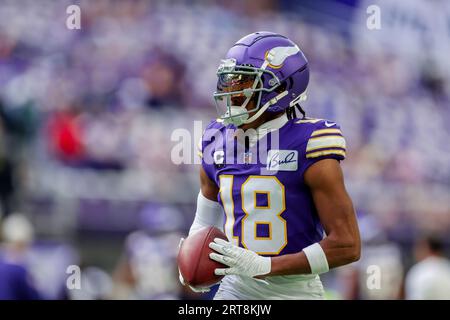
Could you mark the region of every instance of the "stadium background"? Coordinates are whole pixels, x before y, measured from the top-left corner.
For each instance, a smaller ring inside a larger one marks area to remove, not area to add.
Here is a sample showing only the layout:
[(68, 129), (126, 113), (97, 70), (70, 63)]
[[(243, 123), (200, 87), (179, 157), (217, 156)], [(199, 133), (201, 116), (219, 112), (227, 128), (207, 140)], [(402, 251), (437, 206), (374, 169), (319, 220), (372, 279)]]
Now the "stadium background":
[[(175, 165), (170, 158), (175, 143), (170, 139), (174, 128), (184, 128), (193, 132), (193, 120), (207, 122), (216, 116), (211, 94), (214, 89), (216, 68), (229, 47), (242, 36), (258, 30), (274, 31), (288, 36), (300, 46), (310, 61), (311, 76), (308, 99), (304, 104), (307, 115), (336, 120), (341, 126), (348, 142), (348, 157), (343, 163), (347, 186), (356, 207), (363, 239), (363, 256), (360, 262), (331, 272), (323, 277), (328, 297), (336, 299), (402, 298), (402, 284), (405, 274), (414, 262), (414, 245), (423, 232), (442, 236), (448, 251), (450, 242), (450, 116), (449, 39), (450, 3), (443, 1), (310, 1), (187, 1), (12, 1), (0, 0), (0, 192), (3, 217), (20, 213), (30, 221), (35, 235), (26, 248), (21, 248), (22, 260), (40, 293), (48, 299), (153, 299), (208, 298), (187, 293), (178, 283), (175, 257), (179, 238), (186, 233), (193, 218), (198, 187), (198, 164)], [(3, 243), (32, 239), (25, 222), (19, 219), (10, 224), (12, 239), (3, 239)], [(66, 7), (77, 3), (81, 9), (81, 30), (66, 29)], [(66, 290), (67, 268), (70, 264), (81, 266), (82, 289)], [(379, 265), (383, 274), (381, 290), (367, 290), (368, 265)], [(381, 30), (369, 30), (367, 7), (376, 3), (381, 9)], [(195, 141), (191, 141), (194, 158)]]

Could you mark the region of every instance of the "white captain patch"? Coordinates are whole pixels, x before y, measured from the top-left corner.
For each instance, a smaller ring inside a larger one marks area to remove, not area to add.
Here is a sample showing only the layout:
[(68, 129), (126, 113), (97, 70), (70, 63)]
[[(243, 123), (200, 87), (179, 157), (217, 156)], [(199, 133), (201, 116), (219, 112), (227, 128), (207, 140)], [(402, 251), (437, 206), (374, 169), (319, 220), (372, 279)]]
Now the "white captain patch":
[(298, 168), (298, 150), (269, 150), (268, 154), (267, 161), (266, 169), (272, 171), (296, 171)]
[(224, 162), (224, 151), (222, 150), (216, 150), (213, 155), (214, 163), (218, 165), (222, 165)]

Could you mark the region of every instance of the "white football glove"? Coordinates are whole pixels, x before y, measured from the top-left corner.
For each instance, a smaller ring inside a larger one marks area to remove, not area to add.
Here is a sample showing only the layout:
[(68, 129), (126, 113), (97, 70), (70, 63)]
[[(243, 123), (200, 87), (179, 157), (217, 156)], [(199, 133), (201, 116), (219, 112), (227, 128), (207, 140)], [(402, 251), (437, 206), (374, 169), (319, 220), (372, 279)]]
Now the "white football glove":
[[(249, 277), (253, 277), (270, 273), (271, 269), (271, 258), (261, 256), (254, 252), (237, 246), (220, 238), (215, 238), (213, 242), (209, 243), (209, 247), (219, 253), (211, 253), (209, 258), (226, 265), (230, 268), (219, 268), (215, 269), (215, 275), (237, 275)], [(259, 278), (254, 280), (260, 280)]]
[[(210, 288), (208, 287), (195, 287), (188, 285), (188, 286), (193, 292), (200, 293), (206, 293), (210, 291)], [(186, 286), (185, 280), (184, 279), (178, 267), (179, 275), (179, 279), (180, 283), (184, 286)], [(178, 247), (178, 251), (181, 247), (181, 246), (185, 239), (183, 238), (181, 238)]]

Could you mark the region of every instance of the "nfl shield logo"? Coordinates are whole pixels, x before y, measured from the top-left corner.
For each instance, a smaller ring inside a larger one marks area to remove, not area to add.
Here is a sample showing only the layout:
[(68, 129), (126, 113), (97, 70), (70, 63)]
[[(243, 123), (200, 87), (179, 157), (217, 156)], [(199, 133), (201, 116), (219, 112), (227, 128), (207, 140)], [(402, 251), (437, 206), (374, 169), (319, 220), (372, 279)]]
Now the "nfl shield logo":
[(250, 164), (252, 160), (252, 153), (250, 152), (245, 152), (243, 156), (243, 160), (244, 164)]

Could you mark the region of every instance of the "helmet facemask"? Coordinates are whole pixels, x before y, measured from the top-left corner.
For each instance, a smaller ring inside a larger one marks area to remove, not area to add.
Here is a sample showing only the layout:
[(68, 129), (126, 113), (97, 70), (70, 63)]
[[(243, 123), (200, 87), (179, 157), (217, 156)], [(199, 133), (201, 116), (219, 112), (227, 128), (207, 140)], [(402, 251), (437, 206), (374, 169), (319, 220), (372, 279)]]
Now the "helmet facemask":
[[(250, 119), (250, 114), (256, 112), (260, 109), (261, 100), (263, 92), (271, 92), (279, 86), (280, 82), (273, 72), (265, 69), (265, 63), (261, 68), (257, 68), (250, 66), (236, 66), (236, 59), (227, 59), (222, 61), (217, 72), (218, 78), (217, 90), (213, 95), (220, 120), (227, 124), (232, 124), (237, 126), (254, 121), (256, 119)], [(269, 77), (270, 88), (265, 88), (263, 78), (266, 73)], [(254, 105), (251, 109), (246, 109), (250, 102)]]

